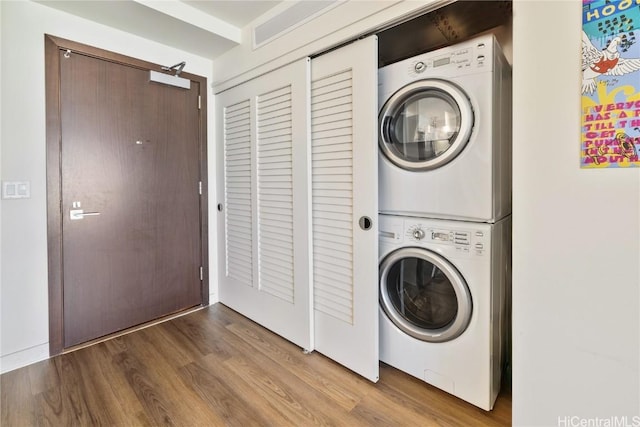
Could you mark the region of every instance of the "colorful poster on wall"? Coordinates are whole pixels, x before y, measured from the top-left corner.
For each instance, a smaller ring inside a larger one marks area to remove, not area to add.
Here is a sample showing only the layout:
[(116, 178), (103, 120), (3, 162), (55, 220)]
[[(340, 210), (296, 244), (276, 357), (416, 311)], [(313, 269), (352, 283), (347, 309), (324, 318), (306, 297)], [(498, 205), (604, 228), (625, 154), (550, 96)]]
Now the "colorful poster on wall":
[(582, 53), (582, 113), (581, 168), (605, 168), (640, 167), (640, 0), (583, 0)]

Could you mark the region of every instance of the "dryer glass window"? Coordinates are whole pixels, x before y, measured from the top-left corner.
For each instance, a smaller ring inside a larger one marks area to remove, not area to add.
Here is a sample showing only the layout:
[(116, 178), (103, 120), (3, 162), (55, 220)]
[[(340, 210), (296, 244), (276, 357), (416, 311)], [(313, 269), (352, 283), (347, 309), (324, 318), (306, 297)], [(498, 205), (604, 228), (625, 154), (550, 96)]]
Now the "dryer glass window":
[(436, 89), (420, 91), (406, 99), (397, 109), (390, 122), (390, 148), (395, 155), (407, 161), (420, 163), (436, 158), (446, 152), (454, 142), (461, 128), (461, 114), (456, 102), (450, 95), (443, 91)]
[(474, 125), (474, 113), (469, 98), (463, 90), (453, 83), (438, 79), (426, 79), (413, 82), (401, 88), (388, 99), (381, 108), (378, 119), (379, 131), (379, 143), (382, 153), (390, 162), (403, 169), (411, 171), (425, 171), (435, 169), (445, 165), (457, 157), (469, 142)]
[(435, 265), (424, 259), (412, 257), (407, 257), (399, 260), (390, 267), (387, 277), (386, 286), (391, 303), (398, 314), (417, 327), (430, 330), (445, 328), (455, 320), (458, 310), (458, 303), (454, 287), (446, 274)]

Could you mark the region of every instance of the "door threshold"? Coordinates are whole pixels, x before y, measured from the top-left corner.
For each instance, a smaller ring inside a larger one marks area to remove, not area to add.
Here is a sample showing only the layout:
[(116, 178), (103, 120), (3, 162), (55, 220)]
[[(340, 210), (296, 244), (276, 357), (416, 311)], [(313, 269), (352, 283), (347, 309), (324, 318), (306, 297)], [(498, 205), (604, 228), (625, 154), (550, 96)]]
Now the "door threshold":
[(208, 305), (202, 305), (190, 308), (189, 308), (182, 311), (170, 314), (138, 325), (97, 338), (92, 340), (63, 349), (61, 354), (65, 354), (103, 342), (125, 335), (175, 319), (195, 312), (208, 307)]

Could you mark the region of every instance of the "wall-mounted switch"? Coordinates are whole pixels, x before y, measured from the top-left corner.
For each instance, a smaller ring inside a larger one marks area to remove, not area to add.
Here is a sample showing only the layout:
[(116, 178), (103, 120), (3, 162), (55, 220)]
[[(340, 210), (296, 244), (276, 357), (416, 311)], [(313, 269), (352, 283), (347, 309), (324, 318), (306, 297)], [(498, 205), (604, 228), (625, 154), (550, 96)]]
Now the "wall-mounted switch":
[(30, 198), (30, 181), (15, 181), (11, 182), (7, 181), (2, 183), (2, 199), (13, 199)]

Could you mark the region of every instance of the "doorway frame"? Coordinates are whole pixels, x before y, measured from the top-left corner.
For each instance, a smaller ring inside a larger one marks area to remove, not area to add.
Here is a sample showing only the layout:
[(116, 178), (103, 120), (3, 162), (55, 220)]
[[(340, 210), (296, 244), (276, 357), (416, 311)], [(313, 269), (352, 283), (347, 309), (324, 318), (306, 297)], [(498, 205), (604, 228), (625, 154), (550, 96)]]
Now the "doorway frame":
[[(61, 354), (64, 349), (63, 275), (62, 222), (63, 217), (62, 206), (61, 151), (61, 107), (59, 51), (68, 49), (76, 53), (134, 68), (163, 72), (162, 66), (157, 64), (47, 34), (44, 34), (45, 50), (45, 87), (46, 135), (47, 223), (49, 337), (49, 350), (50, 356)], [(207, 78), (182, 71), (181, 76), (200, 83), (200, 132), (199, 148), (200, 162), (199, 167), (202, 186), (200, 198), (200, 219), (201, 263), (203, 271), (201, 286), (201, 306), (209, 305), (208, 230), (207, 114)]]

